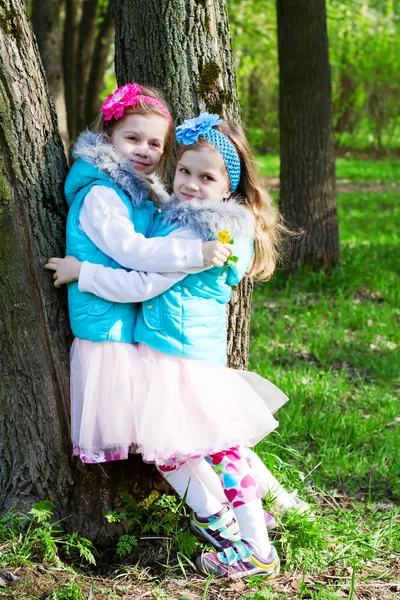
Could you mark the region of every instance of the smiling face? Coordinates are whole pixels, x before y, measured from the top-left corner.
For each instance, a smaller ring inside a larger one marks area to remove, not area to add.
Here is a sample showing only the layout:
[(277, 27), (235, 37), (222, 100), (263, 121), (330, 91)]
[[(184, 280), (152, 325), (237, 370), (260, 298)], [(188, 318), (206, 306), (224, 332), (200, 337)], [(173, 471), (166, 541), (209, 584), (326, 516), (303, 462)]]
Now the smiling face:
[(154, 114), (146, 115), (136, 114), (127, 114), (117, 122), (110, 135), (110, 140), (113, 145), (120, 156), (128, 158), (132, 163), (134, 169), (148, 175), (154, 172), (157, 168), (163, 155), (169, 127), (167, 120), (163, 117)]
[(178, 200), (185, 201), (196, 199), (203, 200), (213, 200), (218, 201), (231, 195), (229, 180), (223, 159), (220, 153), (210, 145), (198, 150), (186, 150), (179, 158), (176, 169), (173, 188), (174, 193)]

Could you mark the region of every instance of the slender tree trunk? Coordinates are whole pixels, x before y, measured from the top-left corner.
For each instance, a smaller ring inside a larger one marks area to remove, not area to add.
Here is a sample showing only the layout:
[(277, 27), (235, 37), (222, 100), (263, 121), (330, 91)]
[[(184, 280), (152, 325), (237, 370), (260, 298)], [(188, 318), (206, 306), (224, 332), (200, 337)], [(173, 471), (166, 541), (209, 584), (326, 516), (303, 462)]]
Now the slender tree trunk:
[(79, 27), (78, 36), (77, 53), (75, 61), (76, 65), (76, 127), (78, 133), (85, 125), (85, 99), (87, 87), (87, 83), (93, 55), (97, 16), (98, 0), (84, 0), (82, 7), (82, 12)]
[(65, 85), (64, 89), (69, 139), (72, 143), (76, 139), (77, 135), (77, 127), (76, 104), (77, 93), (76, 76), (76, 58), (78, 21), (80, 10), (82, 0), (65, 0), (65, 14), (64, 27), (63, 50), (63, 74)]
[(89, 125), (97, 116), (101, 106), (100, 95), (104, 86), (103, 78), (107, 67), (107, 61), (113, 37), (114, 31), (112, 16), (112, 0), (109, 0), (103, 13), (101, 22), (99, 26), (92, 58), (92, 62), (86, 90), (85, 107), (85, 123)]
[(68, 138), (64, 92), (62, 61), (61, 9), (63, 2), (59, 0), (32, 0), (32, 15), (31, 13), (32, 26), (38, 43), (40, 54), (45, 71), (50, 92), (55, 102), (59, 127), (65, 147), (68, 145)]
[(279, 103), (280, 123), (281, 185), (280, 199), (281, 209), (290, 227), (305, 230), (304, 238), (292, 244), (290, 257), (294, 266), (304, 262), (316, 268), (332, 269), (339, 262), (338, 223), (335, 194), (335, 180), (331, 76), (329, 63), (325, 0), (277, 0), (279, 65), (280, 69), (280, 99)]
[(340, 134), (344, 132), (354, 133), (356, 118), (355, 100), (356, 84), (353, 65), (349, 64), (346, 59), (347, 57), (343, 55), (342, 60), (339, 82), (339, 87), (340, 93), (334, 113), (340, 115), (336, 124), (335, 131)]
[[(132, 81), (154, 85), (165, 93), (175, 122), (179, 123), (186, 118), (195, 116), (206, 110), (226, 118), (239, 120), (239, 107), (227, 12), (226, 0), (207, 0), (195, 2), (188, 0), (114, 0), (114, 14), (116, 38), (115, 60), (117, 80), (119, 85)], [(252, 287), (251, 282), (245, 280), (234, 294), (228, 317), (229, 327), (228, 341), (229, 361), (230, 365), (237, 368), (246, 368), (248, 352), (248, 335)]]

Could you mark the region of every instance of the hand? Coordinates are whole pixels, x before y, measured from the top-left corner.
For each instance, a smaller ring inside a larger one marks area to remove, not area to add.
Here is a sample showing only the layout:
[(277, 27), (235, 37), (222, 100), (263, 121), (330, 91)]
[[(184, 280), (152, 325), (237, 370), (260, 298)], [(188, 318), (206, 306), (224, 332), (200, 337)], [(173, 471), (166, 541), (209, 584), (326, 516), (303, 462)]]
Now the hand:
[(223, 244), (217, 240), (212, 241), (203, 242), (202, 247), (204, 263), (205, 266), (215, 266), (222, 267), (228, 258), (228, 257), (232, 255), (232, 248), (230, 244)]
[(58, 289), (61, 285), (78, 280), (82, 263), (77, 258), (70, 256), (63, 258), (58, 258), (56, 257), (50, 258), (49, 262), (45, 265), (45, 269), (52, 270), (54, 271), (53, 277), (54, 281), (54, 286)]

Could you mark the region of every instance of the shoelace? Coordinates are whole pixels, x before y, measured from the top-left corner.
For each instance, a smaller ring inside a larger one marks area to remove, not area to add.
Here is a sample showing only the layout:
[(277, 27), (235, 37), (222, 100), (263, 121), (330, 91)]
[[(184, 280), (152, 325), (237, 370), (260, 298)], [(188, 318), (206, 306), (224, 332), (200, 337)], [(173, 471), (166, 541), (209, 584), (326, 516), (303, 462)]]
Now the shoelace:
[(233, 513), (231, 510), (228, 510), (217, 518), (209, 519), (208, 523), (203, 523), (196, 520), (196, 524), (201, 527), (210, 529), (214, 532), (218, 532), (223, 539), (229, 539), (237, 535), (238, 531), (238, 526)]

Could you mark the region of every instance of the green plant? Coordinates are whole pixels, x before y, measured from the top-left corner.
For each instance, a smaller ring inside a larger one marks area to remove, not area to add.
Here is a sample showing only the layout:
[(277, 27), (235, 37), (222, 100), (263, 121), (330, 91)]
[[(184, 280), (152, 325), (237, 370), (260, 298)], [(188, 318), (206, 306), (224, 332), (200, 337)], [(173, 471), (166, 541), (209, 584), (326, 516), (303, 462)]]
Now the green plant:
[(71, 580), (64, 584), (63, 584), (59, 590), (55, 591), (49, 596), (45, 600), (86, 600), (82, 587), (73, 580)]
[(197, 546), (196, 537), (190, 532), (184, 500), (178, 500), (174, 495), (160, 495), (156, 492), (152, 492), (148, 498), (138, 502), (130, 494), (122, 493), (123, 508), (118, 511), (111, 511), (105, 516), (110, 523), (121, 523), (124, 527), (125, 533), (119, 536), (116, 548), (116, 554), (121, 557), (128, 556), (137, 547), (139, 538), (144, 537), (149, 533), (156, 537), (167, 538), (178, 552), (185, 556), (189, 557), (193, 555)]
[(275, 544), (278, 548), (278, 552), (285, 562), (285, 570), (296, 570), (300, 569), (306, 572), (312, 568), (317, 569), (326, 566), (328, 562), (328, 554), (329, 538), (325, 520), (319, 519), (309, 520), (306, 515), (297, 513), (296, 511), (289, 511), (283, 515), (280, 521), (280, 526)]
[(73, 559), (78, 556), (89, 564), (95, 564), (95, 549), (91, 542), (75, 533), (67, 534), (62, 531), (61, 521), (51, 522), (54, 509), (54, 504), (47, 499), (33, 504), (28, 514), (10, 513), (0, 520), (0, 542), (3, 546), (3, 551), (0, 560), (0, 564), (15, 564), (19, 563), (26, 564), (33, 560), (38, 560), (48, 564), (61, 565), (61, 560), (59, 555), (60, 549)]
[(86, 600), (84, 592), (81, 586), (72, 579), (61, 586), (59, 590), (55, 591), (49, 596), (45, 600)]

